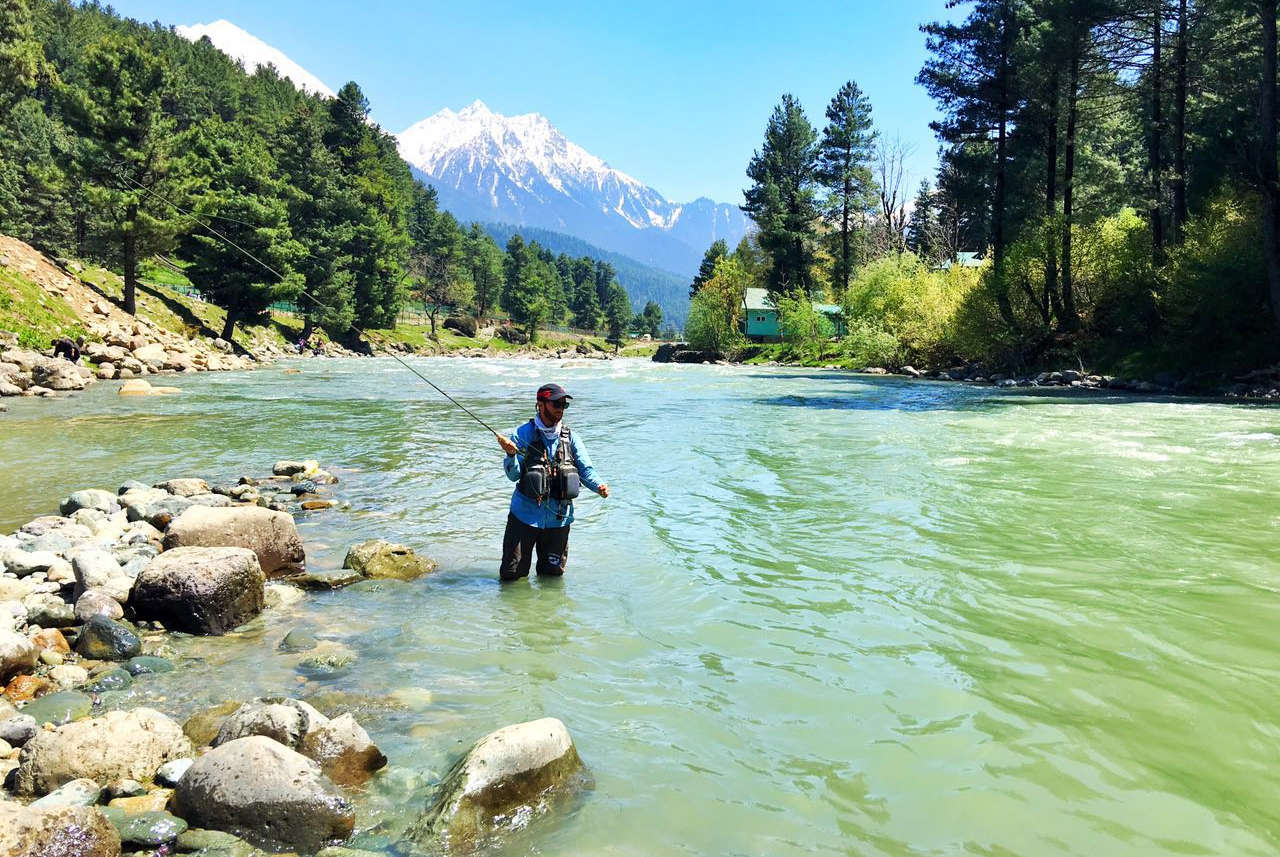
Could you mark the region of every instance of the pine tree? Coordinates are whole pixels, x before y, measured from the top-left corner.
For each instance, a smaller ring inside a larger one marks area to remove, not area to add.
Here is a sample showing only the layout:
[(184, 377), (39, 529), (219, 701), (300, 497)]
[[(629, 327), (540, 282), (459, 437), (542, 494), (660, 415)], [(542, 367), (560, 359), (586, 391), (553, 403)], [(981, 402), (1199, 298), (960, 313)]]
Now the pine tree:
[(834, 230), (832, 282), (838, 297), (846, 292), (856, 265), (857, 242), (855, 234), (875, 205), (874, 182), (870, 166), (875, 150), (876, 135), (872, 128), (871, 105), (854, 81), (848, 81), (833, 98), (826, 111), (827, 123), (818, 150), (817, 180), (827, 191), (824, 214)]
[(273, 302), (294, 300), (305, 279), (291, 268), (306, 251), (291, 235), (284, 184), (264, 141), (252, 132), (214, 119), (199, 124), (182, 137), (183, 163), (189, 173), (201, 177), (191, 192), (193, 213), (198, 222), (213, 224), (220, 236), (199, 228), (184, 237), (180, 251), (189, 264), (187, 276), (210, 300), (227, 311), (221, 337), (231, 342), (236, 322), (261, 318)]
[(813, 288), (814, 244), (818, 217), (815, 180), (817, 135), (797, 100), (786, 93), (768, 121), (763, 146), (753, 156), (746, 172), (754, 184), (743, 192), (747, 203), (742, 207), (758, 227), (758, 242), (770, 263), (766, 284), (772, 293), (781, 294), (798, 288), (808, 294)]
[(469, 271), (474, 291), (474, 303), (477, 320), (483, 322), (492, 308), (499, 302), (503, 289), (502, 252), (478, 223), (472, 223), (464, 244), (465, 263)]
[(726, 257), (729, 253), (726, 241), (722, 239), (716, 239), (704, 254), (697, 274), (692, 281), (690, 289), (690, 300), (694, 297), (703, 284), (709, 280), (713, 274), (717, 262), (721, 259)]
[(934, 195), (928, 180), (922, 180), (914, 204), (907, 231), (907, 247), (921, 259), (932, 262), (937, 261), (936, 257), (934, 237), (937, 227), (937, 217), (934, 208)]
[(165, 63), (136, 38), (110, 33), (86, 48), (80, 85), (63, 87), (69, 124), (80, 135), (79, 168), (86, 182), (86, 201), (94, 216), (105, 224), (112, 254), (122, 264), (124, 284), (123, 307), (127, 313), (135, 313), (139, 261), (172, 245), (177, 224), (163, 198), (173, 192), (166, 181), (170, 176), (170, 148), (174, 122), (162, 109), (167, 80)]

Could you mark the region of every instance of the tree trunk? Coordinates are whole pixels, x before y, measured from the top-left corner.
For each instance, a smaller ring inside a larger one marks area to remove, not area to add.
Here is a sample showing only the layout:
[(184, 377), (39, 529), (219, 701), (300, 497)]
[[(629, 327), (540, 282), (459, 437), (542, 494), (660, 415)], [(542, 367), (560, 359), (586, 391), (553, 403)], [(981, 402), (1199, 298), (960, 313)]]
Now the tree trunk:
[(228, 309), (223, 329), (221, 333), (221, 338), (229, 343), (233, 341), (232, 339), (234, 327), (237, 320), (237, 314), (235, 310)]
[(136, 313), (136, 292), (138, 259), (137, 258), (136, 233), (137, 203), (129, 203), (126, 212), (126, 219), (123, 240), (123, 267), (124, 283), (123, 306), (124, 311), (132, 315)]
[(1006, 197), (1005, 185), (1007, 128), (1009, 112), (1009, 46), (1011, 25), (1009, 7), (1007, 1), (1003, 5), (1001, 43), (998, 70), (998, 89), (999, 93), (995, 185), (992, 217), (993, 275), (995, 282), (997, 304), (1002, 317), (1009, 326), (1016, 330), (1018, 326), (1010, 303), (1004, 268), (1005, 242), (1004, 228)]
[(1187, 25), (1187, 0), (1179, 0), (1177, 25), (1178, 31), (1175, 59), (1174, 147), (1173, 206), (1174, 243), (1181, 244), (1188, 215), (1186, 196), (1186, 129), (1188, 40)]
[(303, 341), (309, 339), (313, 332), (315, 327), (312, 312), (309, 311), (304, 314), (304, 326), (300, 336)]
[(1045, 299), (1052, 308), (1053, 313), (1061, 319), (1061, 307), (1058, 290), (1057, 249), (1053, 221), (1056, 215), (1056, 196), (1058, 124), (1058, 71), (1055, 66), (1050, 76), (1047, 104), (1046, 149), (1045, 153), (1046, 165), (1045, 222), (1045, 262), (1044, 285)]
[(1277, 62), (1277, 37), (1276, 28), (1277, 0), (1260, 0), (1258, 6), (1262, 27), (1262, 88), (1259, 113), (1261, 138), (1260, 167), (1264, 206), (1264, 249), (1272, 310), (1280, 327), (1280, 167), (1277, 163), (1277, 91), (1276, 84)]
[(852, 184), (846, 177), (842, 205), (841, 240), (841, 274), (837, 299), (842, 300), (848, 289), (851, 272), (850, 223), (850, 201), (852, 193)]
[(1078, 33), (1073, 35), (1071, 51), (1068, 96), (1068, 106), (1063, 189), (1062, 276), (1062, 307), (1059, 316), (1060, 326), (1066, 330), (1076, 330), (1080, 323), (1074, 300), (1072, 262), (1072, 239), (1074, 172), (1079, 90), (1079, 74), (1083, 37)]
[(1149, 147), (1152, 198), (1151, 219), (1153, 250), (1153, 260), (1157, 266), (1164, 262), (1164, 236), (1162, 202), (1162, 173), (1163, 169), (1161, 144), (1162, 132), (1162, 102), (1161, 57), (1163, 14), (1163, 0), (1156, 0), (1153, 12), (1152, 43), (1153, 47), (1151, 72), (1152, 82), (1152, 117)]

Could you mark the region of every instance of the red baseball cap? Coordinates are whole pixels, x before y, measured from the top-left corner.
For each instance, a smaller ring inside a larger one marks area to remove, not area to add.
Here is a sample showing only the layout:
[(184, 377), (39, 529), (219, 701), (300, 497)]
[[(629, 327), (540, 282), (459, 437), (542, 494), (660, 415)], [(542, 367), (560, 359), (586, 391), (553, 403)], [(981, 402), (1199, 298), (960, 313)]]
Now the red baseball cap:
[(572, 400), (573, 397), (566, 392), (563, 387), (557, 384), (546, 384), (538, 389), (536, 396), (538, 401), (549, 401)]

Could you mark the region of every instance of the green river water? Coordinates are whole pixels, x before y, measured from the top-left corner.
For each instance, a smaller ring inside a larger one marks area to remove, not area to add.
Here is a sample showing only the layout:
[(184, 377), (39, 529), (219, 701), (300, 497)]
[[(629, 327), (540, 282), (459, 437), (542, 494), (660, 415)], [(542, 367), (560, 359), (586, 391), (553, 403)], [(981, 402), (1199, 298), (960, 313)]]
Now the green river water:
[[(1280, 410), (1226, 404), (1049, 394), (786, 369), (658, 365), (636, 361), (423, 360), (414, 364), (490, 422), (505, 429), (530, 416), (532, 391), (545, 380), (561, 381), (577, 398), (568, 415), (616, 496), (581, 500), (565, 579), (498, 587), (496, 568), (509, 489), (494, 440), (392, 360), (299, 361), (301, 371), (175, 376), (181, 396), (121, 399), (107, 383), (66, 401), (12, 401), (0, 425), (0, 529), (52, 511), (70, 490), (193, 475), (219, 480), (267, 472), (277, 458), (316, 458), (342, 476), (335, 494), (351, 506), (299, 520), (312, 568), (340, 566), (347, 544), (372, 537), (404, 542), (441, 561), (441, 572), (410, 584), (363, 584), (272, 611), (232, 638), (177, 641), (181, 671), (138, 681), (127, 704), (149, 703), (180, 719), (204, 704), (255, 695), (344, 696), (391, 762), (358, 796), (360, 844), (380, 848), (421, 808), (432, 784), (475, 739), (500, 726), (548, 715), (565, 721), (594, 777), (594, 788), (566, 814), (538, 823), (510, 840), (503, 853), (554, 855), (1276, 855), (1280, 840)], [(360, 658), (345, 676), (303, 683), (277, 642), (298, 625), (347, 644)]]

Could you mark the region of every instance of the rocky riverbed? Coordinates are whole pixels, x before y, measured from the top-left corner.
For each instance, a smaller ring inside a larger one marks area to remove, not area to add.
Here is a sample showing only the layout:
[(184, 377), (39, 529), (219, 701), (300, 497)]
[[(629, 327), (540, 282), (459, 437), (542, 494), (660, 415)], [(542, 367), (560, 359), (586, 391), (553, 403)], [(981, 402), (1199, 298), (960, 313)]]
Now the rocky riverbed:
[[(330, 717), (291, 693), (247, 699), (195, 712), (181, 721), (156, 705), (107, 706), (111, 694), (164, 673), (182, 672), (169, 641), (174, 633), (218, 637), (307, 595), (307, 590), (330, 589), (369, 579), (409, 580), (436, 570), (436, 563), (402, 546), (375, 540), (351, 546), (342, 570), (312, 574), (293, 514), (320, 512), (338, 502), (336, 478), (314, 461), (280, 461), (269, 477), (242, 476), (235, 485), (212, 485), (198, 476), (76, 491), (58, 503), (58, 514), (42, 515), (0, 539), (0, 731), (0, 853), (28, 857), (194, 854), (223, 857), (284, 853), (348, 857), (377, 853), (342, 847), (361, 827), (354, 798), (389, 762), (351, 712)], [(481, 739), (449, 772), (416, 821), (384, 844), (400, 853), (423, 854), (468, 849), (537, 814), (553, 811), (590, 782), (564, 724), (549, 718), (507, 727)], [(298, 654), (300, 672), (318, 674), (345, 667), (344, 647), (295, 628), (283, 637), (281, 649)]]

